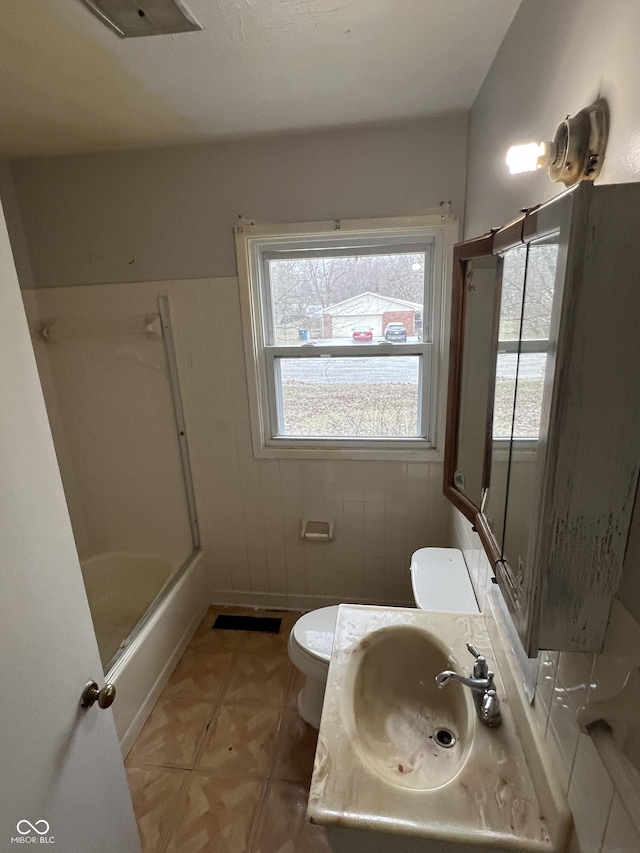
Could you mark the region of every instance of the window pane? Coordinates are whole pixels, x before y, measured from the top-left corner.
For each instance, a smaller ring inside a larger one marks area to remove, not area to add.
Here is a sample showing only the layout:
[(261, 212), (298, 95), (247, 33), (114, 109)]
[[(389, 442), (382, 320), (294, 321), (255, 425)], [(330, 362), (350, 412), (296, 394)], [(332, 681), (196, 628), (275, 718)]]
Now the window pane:
[(280, 370), (282, 396), (280, 435), (290, 437), (358, 437), (365, 438), (388, 437), (420, 437), (419, 402), (419, 368), (420, 356), (402, 357), (336, 358), (288, 358), (276, 359), (276, 368)]
[[(547, 357), (546, 353), (521, 353), (518, 360), (518, 353), (498, 353), (497, 361), (493, 427), (493, 438), (497, 440), (507, 440), (513, 433), (514, 438), (538, 438), (539, 431), (545, 371)], [(516, 372), (518, 378), (516, 400)]]
[(522, 329), (522, 340), (540, 340), (549, 338), (550, 323), (558, 253), (558, 248), (557, 244), (531, 244), (529, 248), (526, 279), (526, 294), (523, 308)]
[(367, 254), (351, 256), (271, 259), (267, 262), (273, 315), (273, 345), (286, 346), (316, 342), (324, 344), (375, 344), (385, 340), (398, 343), (422, 341), (422, 321), (425, 280), (425, 252), (410, 251), (385, 254)]
[(493, 439), (498, 440), (506, 440), (511, 438), (515, 396), (515, 387), (518, 358), (517, 353), (498, 353), (497, 358), (493, 421)]
[(521, 353), (519, 359), (517, 388), (513, 429), (513, 437), (521, 439), (537, 439), (539, 435), (546, 361), (546, 353)]
[(518, 246), (505, 253), (504, 258), (502, 277), (502, 286), (499, 327), (499, 341), (514, 341), (519, 339), (523, 304), (527, 246)]

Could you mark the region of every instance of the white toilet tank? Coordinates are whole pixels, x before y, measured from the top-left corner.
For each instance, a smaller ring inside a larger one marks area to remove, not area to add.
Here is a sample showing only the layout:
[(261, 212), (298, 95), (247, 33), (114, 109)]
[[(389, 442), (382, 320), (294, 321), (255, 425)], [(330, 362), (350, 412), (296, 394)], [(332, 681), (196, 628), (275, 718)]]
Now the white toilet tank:
[(462, 553), (458, 548), (428, 548), (418, 549), (412, 556), (410, 567), (414, 599), (417, 607), (424, 610), (457, 613), (478, 613), (479, 611), (473, 588)]

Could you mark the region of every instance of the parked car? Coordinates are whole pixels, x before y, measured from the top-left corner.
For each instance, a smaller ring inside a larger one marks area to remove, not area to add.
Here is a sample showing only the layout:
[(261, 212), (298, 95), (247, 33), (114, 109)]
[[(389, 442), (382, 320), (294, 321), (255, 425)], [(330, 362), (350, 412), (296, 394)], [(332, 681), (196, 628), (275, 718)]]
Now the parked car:
[(354, 341), (372, 341), (373, 335), (373, 331), (372, 327), (364, 323), (359, 323), (353, 328), (352, 337)]
[(407, 333), (405, 325), (400, 322), (393, 322), (386, 325), (384, 336), (386, 341), (406, 342), (407, 338)]

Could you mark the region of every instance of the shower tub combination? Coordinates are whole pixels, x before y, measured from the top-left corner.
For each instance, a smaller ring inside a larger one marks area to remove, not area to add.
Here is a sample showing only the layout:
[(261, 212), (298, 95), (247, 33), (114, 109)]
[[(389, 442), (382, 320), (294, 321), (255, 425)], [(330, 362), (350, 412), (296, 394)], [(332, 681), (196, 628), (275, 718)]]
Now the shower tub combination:
[(116, 727), (123, 755), (127, 754), (180, 657), (207, 609), (209, 597), (209, 561), (207, 552), (195, 549), (185, 563), (176, 570), (165, 556), (146, 553), (123, 552), (99, 553), (81, 559), (81, 567), (101, 657), (106, 671), (105, 680), (116, 685), (117, 699), (113, 706)]
[(122, 752), (127, 753), (206, 610), (210, 595), (208, 553), (201, 551), (191, 471), (166, 283), (145, 283), (134, 287), (117, 285), (56, 288), (25, 294), (25, 305), (33, 323), (34, 347), (80, 557), (82, 573), (106, 681), (115, 684), (117, 694), (113, 712)]

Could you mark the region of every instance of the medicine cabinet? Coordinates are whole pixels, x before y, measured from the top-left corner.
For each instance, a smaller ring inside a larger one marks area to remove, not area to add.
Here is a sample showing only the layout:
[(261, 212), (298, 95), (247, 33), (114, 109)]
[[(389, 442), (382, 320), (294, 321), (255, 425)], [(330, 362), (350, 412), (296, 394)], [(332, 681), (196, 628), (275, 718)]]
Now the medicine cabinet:
[(526, 651), (532, 656), (540, 649), (597, 651), (601, 648), (612, 598), (619, 584), (638, 480), (640, 461), (640, 266), (637, 260), (640, 184), (596, 186), (585, 182), (498, 230), (455, 247), (455, 255), (444, 493), (477, 529)]

